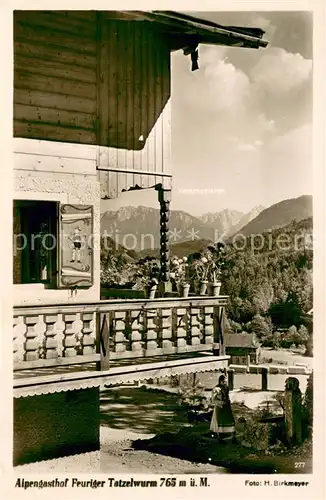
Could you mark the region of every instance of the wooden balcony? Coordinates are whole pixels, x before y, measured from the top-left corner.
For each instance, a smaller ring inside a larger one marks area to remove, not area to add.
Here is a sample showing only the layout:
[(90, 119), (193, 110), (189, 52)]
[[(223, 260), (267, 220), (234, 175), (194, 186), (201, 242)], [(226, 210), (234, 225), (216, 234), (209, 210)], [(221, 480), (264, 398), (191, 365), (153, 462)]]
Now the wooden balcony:
[(77, 303), (18, 307), (14, 307), (13, 351), (15, 371), (91, 363), (97, 363), (97, 369), (108, 369), (109, 363), (113, 361), (140, 358), (173, 355), (216, 350), (223, 355), (223, 339), (221, 335), (221, 317), (228, 297), (208, 297), (166, 298), (151, 300), (106, 300), (90, 303)]

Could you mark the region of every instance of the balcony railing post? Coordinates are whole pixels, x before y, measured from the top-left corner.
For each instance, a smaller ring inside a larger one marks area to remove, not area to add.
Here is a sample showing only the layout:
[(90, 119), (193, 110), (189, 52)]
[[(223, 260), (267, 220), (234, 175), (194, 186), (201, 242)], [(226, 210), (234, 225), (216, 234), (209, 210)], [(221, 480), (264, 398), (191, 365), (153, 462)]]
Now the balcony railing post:
[(107, 314), (102, 314), (97, 310), (96, 317), (96, 352), (100, 354), (101, 356), (100, 360), (97, 364), (97, 370), (108, 370), (110, 365), (110, 334), (109, 327), (107, 321)]
[(219, 309), (219, 337), (220, 351), (220, 355), (225, 355), (225, 351), (224, 334), (225, 333), (223, 328), (224, 322), (224, 317), (225, 311), (223, 306), (220, 306)]
[(160, 184), (155, 187), (158, 192), (158, 199), (160, 206), (160, 268), (161, 266), (159, 292), (160, 296), (164, 296), (165, 293), (171, 291), (170, 274), (170, 264), (169, 241), (169, 222), (171, 194), (171, 190), (167, 190), (163, 188), (164, 187)]
[[(100, 354), (101, 356), (101, 315), (99, 311), (96, 311), (95, 316), (95, 345), (96, 353)], [(96, 369), (99, 370), (101, 369), (101, 360), (96, 362)]]

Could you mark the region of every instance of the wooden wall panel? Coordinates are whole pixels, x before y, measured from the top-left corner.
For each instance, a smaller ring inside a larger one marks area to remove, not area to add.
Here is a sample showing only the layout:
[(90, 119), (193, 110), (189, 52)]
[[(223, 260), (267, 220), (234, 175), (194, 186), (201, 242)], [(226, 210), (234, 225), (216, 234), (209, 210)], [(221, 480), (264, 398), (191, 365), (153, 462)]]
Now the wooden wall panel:
[(89, 144), (95, 144), (97, 127), (96, 112), (97, 92), (96, 53), (97, 49), (96, 26), (94, 19), (80, 18), (78, 13), (64, 13), (15, 11), (14, 36), (15, 40), (14, 53), (14, 136), (20, 137)]
[(83, 37), (88, 37), (92, 38), (96, 36), (96, 12), (68, 11), (25, 11), (23, 15), (16, 11), (16, 15), (19, 21), (34, 26), (38, 26), (61, 32)]
[(73, 26), (70, 31), (58, 31), (55, 26), (51, 28), (45, 27), (39, 25), (39, 15), (36, 13), (29, 23), (25, 22), (25, 18), (21, 16), (23, 20), (17, 19), (14, 28), (14, 35), (16, 39), (33, 40), (33, 44), (43, 44), (61, 47), (68, 47), (73, 50), (82, 53), (87, 52), (85, 53), (96, 55), (96, 37), (89, 34), (88, 30), (85, 29), (81, 39), (80, 34), (72, 32)]
[(162, 155), (163, 169), (165, 173), (171, 173), (171, 102), (170, 98), (171, 92), (171, 75), (170, 54), (168, 46), (163, 44), (162, 51), (163, 52), (161, 69), (162, 73), (162, 84), (163, 88), (162, 95), (162, 111), (161, 115), (162, 119)]
[(139, 51), (141, 55), (139, 63), (139, 70), (141, 74), (141, 102), (142, 100), (141, 109), (141, 117), (139, 135), (142, 139), (137, 144), (136, 150), (142, 150), (141, 158), (140, 162), (141, 170), (147, 170), (148, 160), (148, 136), (147, 132), (148, 124), (148, 95), (150, 90), (149, 85), (149, 66), (148, 49), (150, 42), (149, 31), (144, 29), (140, 41), (140, 47)]
[(23, 71), (15, 71), (14, 75), (16, 88), (32, 90), (38, 90), (41, 92), (50, 92), (59, 95), (85, 97), (96, 101), (96, 86), (97, 85), (67, 78), (63, 78), (30, 73), (28, 70)]
[[(16, 88), (15, 91), (14, 105), (30, 105), (36, 107), (41, 107), (50, 108), (54, 110), (58, 110), (78, 112), (90, 114), (94, 118), (96, 115), (96, 101), (85, 97), (68, 96), (64, 94), (60, 94), (52, 93), (47, 91), (41, 92), (34, 90)], [(15, 106), (15, 112), (17, 112), (19, 106)]]
[(96, 84), (96, 73), (93, 67), (81, 66), (71, 64), (67, 67), (67, 63), (63, 62), (59, 59), (59, 61), (53, 60), (42, 60), (42, 64), (40, 64), (39, 60), (31, 58), (28, 61), (28, 68), (26, 66), (26, 57), (22, 55), (17, 55), (15, 58), (15, 69), (17, 73), (26, 71), (27, 69), (30, 74), (36, 74), (62, 78), (73, 79), (80, 82), (85, 82), (93, 84)]
[(96, 68), (97, 61), (94, 54), (90, 55), (86, 53), (76, 52), (70, 49), (68, 45), (60, 47), (49, 45), (51, 44), (42, 45), (35, 43), (33, 39), (20, 39), (15, 37), (14, 44), (14, 54), (15, 60), (17, 55), (20, 55), (26, 58), (26, 62), (28, 67), (29, 58), (36, 58), (39, 62), (40, 69), (42, 66), (44, 61), (49, 61), (48, 60), (61, 62), (69, 67), (70, 65), (84, 68), (85, 67)]
[(32, 122), (37, 123), (52, 124), (57, 123), (63, 126), (85, 129), (92, 129), (94, 125), (93, 122), (94, 119), (92, 114), (77, 112), (72, 113), (66, 110), (61, 110), (45, 107), (38, 107), (30, 105), (15, 104), (14, 108), (15, 118), (17, 120), (26, 121), (27, 123)]
[(83, 144), (96, 144), (96, 135), (95, 131), (65, 127), (61, 125), (55, 125), (43, 123), (35, 123), (16, 120), (14, 122), (14, 128), (16, 137), (21, 137), (25, 138), (46, 140), (63, 142), (67, 142)]
[[(141, 135), (142, 125), (143, 101), (143, 84), (142, 63), (145, 58), (143, 54), (143, 38), (146, 34), (142, 28), (142, 23), (134, 23), (134, 39), (139, 42), (133, 44), (133, 59), (134, 63), (133, 86), (133, 151), (139, 150), (139, 139)], [(141, 170), (141, 155), (134, 154), (133, 161), (133, 168), (136, 170)]]
[(118, 189), (127, 187), (131, 178), (127, 172), (134, 171), (133, 180), (137, 185), (147, 183), (147, 175), (170, 171), (170, 53), (167, 44), (158, 32), (154, 31), (150, 23), (117, 20), (93, 11), (78, 12), (50, 11), (16, 11), (14, 26), (14, 79), (14, 136), (20, 137), (85, 144), (98, 145), (98, 168), (125, 171), (125, 175), (108, 176)]
[[(170, 109), (167, 105), (170, 97), (170, 52), (165, 42), (157, 32), (153, 31), (150, 25), (138, 22), (108, 20), (104, 22), (106, 36), (109, 41), (106, 45), (108, 49), (106, 56), (109, 61), (109, 67), (101, 63), (101, 74), (106, 72), (109, 76), (105, 77), (109, 82), (109, 106), (108, 127), (104, 127), (109, 135), (108, 147), (100, 148), (99, 163), (99, 168), (104, 169), (133, 170), (146, 173), (163, 172), (169, 168), (170, 159), (164, 151), (164, 126), (169, 127), (167, 136), (170, 132), (170, 118), (163, 119), (163, 111), (166, 107), (165, 116), (169, 113)], [(104, 94), (100, 99), (103, 103), (107, 98), (105, 85), (103, 87)], [(136, 185), (142, 183), (142, 176), (138, 174)], [(117, 95), (117, 102), (112, 96)]]
[[(133, 152), (136, 143), (135, 136), (136, 129), (134, 125), (135, 116), (138, 114), (138, 110), (135, 110), (134, 103), (134, 76), (137, 71), (137, 66), (135, 63), (135, 57), (136, 53), (135, 48), (135, 43), (127, 43), (124, 56), (127, 63), (125, 66), (125, 84), (126, 88), (125, 113), (125, 136), (127, 139), (128, 146), (125, 160), (127, 164), (133, 164)], [(135, 41), (135, 33), (134, 29), (135, 23), (127, 22), (124, 35), (126, 39)]]

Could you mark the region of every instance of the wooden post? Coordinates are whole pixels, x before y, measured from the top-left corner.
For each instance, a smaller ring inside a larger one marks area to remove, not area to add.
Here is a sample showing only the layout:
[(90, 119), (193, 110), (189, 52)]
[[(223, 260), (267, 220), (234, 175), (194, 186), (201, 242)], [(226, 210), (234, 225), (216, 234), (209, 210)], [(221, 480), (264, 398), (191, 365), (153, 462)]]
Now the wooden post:
[(99, 366), (98, 369), (103, 370), (108, 370), (110, 366), (110, 333), (108, 323), (107, 324), (108, 319), (106, 314), (103, 315), (103, 318), (101, 318), (101, 313), (97, 312), (97, 319), (96, 323), (97, 323), (96, 329), (97, 329), (98, 344), (98, 348), (101, 354), (100, 368)]
[(226, 355), (225, 349), (224, 338), (223, 323), (224, 319), (223, 320), (224, 306), (215, 306), (213, 316), (213, 326), (214, 330), (213, 339), (214, 344), (213, 353), (216, 355)]
[(96, 335), (95, 339), (96, 351), (97, 354), (100, 353), (101, 359), (96, 364), (96, 370), (101, 370), (102, 362), (102, 342), (101, 333), (102, 335), (101, 328), (101, 315), (98, 311), (95, 314), (95, 321)]
[(234, 390), (234, 369), (229, 369), (228, 372), (228, 386), (230, 391)]
[(289, 444), (296, 445), (302, 443), (302, 396), (301, 391), (299, 387), (299, 382), (297, 378), (293, 377), (289, 377), (286, 381), (284, 400), (284, 406), (285, 426), (286, 436)]
[(263, 391), (267, 391), (268, 389), (268, 368), (263, 367), (262, 370), (261, 390)]
[(163, 297), (166, 292), (171, 292), (170, 273), (170, 265), (169, 242), (169, 209), (171, 197), (171, 190), (164, 189), (162, 185), (160, 184), (155, 188), (158, 192), (158, 198), (160, 205), (160, 264), (161, 268), (159, 290), (159, 295)]

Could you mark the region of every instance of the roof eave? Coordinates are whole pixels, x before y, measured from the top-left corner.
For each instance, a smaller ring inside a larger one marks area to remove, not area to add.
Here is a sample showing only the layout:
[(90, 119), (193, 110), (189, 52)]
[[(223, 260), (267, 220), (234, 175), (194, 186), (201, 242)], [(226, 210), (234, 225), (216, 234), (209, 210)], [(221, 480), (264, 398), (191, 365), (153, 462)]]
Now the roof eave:
[[(176, 36), (188, 38), (194, 37), (198, 38), (198, 43), (207, 44), (233, 46), (247, 48), (267, 48), (268, 42), (261, 39), (265, 33), (264, 30), (258, 28), (238, 27), (226, 27), (212, 22), (189, 16), (172, 11), (120, 11), (126, 18), (152, 22), (162, 25), (165, 34), (172, 37)], [(174, 51), (184, 47), (173, 47)]]
[[(207, 45), (213, 45), (234, 47), (238, 47), (251, 49), (256, 49), (263, 48), (267, 47), (268, 43), (269, 42), (258, 40), (254, 42), (250, 42), (236, 38), (230, 37), (226, 38), (225, 36), (222, 37), (217, 35), (213, 37), (213, 36), (208, 37), (198, 36), (198, 44)], [(185, 46), (181, 44), (172, 48), (174, 50), (180, 50)]]

